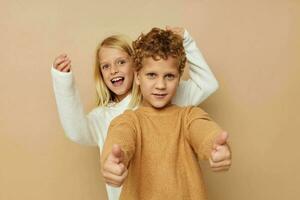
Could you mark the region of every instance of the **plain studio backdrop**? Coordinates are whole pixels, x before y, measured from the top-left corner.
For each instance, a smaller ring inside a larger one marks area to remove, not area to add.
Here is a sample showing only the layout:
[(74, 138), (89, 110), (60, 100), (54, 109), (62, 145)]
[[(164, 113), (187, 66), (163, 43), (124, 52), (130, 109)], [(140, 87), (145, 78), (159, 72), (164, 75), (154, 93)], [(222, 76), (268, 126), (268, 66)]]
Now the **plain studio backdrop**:
[(267, 200), (298, 199), (300, 180), (299, 132), (300, 84), (300, 39), (300, 0), (218, 0), (142, 1), (136, 0), (110, 1), (96, 0), (84, 1), (58, 0), (46, 1), (30, 0), (26, 1), (8, 0), (1, 0), (0, 13), (0, 89), (1, 93), (0, 104), (0, 200), (7, 200), (67, 200), (95, 200), (106, 199), (104, 184), (100, 172), (98, 148), (77, 145), (66, 138), (59, 121), (54, 98), (50, 73), (50, 69), (55, 56), (61, 53), (67, 53), (71, 58), (77, 86), (86, 112), (93, 108), (95, 101), (95, 92), (93, 78), (94, 51), (98, 43), (106, 36), (118, 33), (126, 33), (134, 39), (142, 32), (147, 32), (154, 26), (162, 28), (166, 25), (186, 27), (196, 41), (220, 84), (219, 90), (205, 101), (201, 106), (225, 129), (230, 133), (230, 142), (233, 153), (233, 165), (228, 173), (212, 173), (206, 162), (202, 162), (210, 200)]

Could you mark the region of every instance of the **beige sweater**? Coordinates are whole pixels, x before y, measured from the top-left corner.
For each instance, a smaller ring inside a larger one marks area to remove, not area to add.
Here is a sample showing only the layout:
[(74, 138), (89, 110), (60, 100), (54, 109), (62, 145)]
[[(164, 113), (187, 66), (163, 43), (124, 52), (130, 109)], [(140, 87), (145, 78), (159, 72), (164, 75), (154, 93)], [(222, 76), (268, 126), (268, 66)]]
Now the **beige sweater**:
[(127, 111), (113, 120), (110, 126), (108, 135), (103, 149), (101, 158), (103, 162), (111, 151), (113, 144), (119, 144), (125, 153), (125, 162), (129, 171), (128, 176), (124, 183), (120, 198), (122, 200), (203, 200), (207, 199), (204, 186), (198, 159), (208, 159), (210, 156), (214, 139), (217, 134), (221, 132), (220, 128), (204, 111), (197, 107), (186, 107), (184, 108), (173, 105), (167, 107), (160, 110), (149, 107), (141, 107), (134, 111)]

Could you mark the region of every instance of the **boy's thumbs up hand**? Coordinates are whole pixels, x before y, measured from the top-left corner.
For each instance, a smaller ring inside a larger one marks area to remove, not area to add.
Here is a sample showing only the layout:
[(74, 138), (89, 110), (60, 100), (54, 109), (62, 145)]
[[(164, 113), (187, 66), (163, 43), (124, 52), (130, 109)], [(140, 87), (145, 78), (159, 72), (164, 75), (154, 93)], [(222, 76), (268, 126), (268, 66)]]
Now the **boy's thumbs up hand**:
[(227, 142), (228, 142), (228, 138), (229, 136), (227, 132), (223, 131), (217, 136), (213, 145), (213, 149), (211, 154), (211, 158), (209, 160), (211, 168), (214, 171), (225, 171), (229, 169), (231, 165), (231, 153), (230, 148)]
[(113, 162), (118, 163), (122, 162), (124, 159), (124, 153), (121, 149), (120, 146), (115, 144), (116, 145), (113, 145), (111, 154), (109, 155), (108, 159)]
[(114, 187), (120, 187), (123, 183), (127, 176), (128, 172), (128, 171), (124, 163), (124, 153), (119, 145), (113, 145), (112, 150), (103, 164), (102, 171), (103, 176), (106, 183)]
[(215, 145), (224, 145), (227, 141), (229, 136), (227, 132), (224, 131), (222, 132), (216, 137), (215, 141)]

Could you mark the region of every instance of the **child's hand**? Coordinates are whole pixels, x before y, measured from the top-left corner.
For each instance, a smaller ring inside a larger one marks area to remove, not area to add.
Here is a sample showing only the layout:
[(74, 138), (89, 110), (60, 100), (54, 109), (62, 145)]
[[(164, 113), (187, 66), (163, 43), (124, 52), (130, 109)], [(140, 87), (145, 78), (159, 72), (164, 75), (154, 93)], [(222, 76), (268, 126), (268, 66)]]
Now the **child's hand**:
[(228, 133), (226, 132), (221, 132), (217, 137), (213, 146), (213, 150), (211, 154), (211, 158), (209, 159), (210, 165), (212, 170), (217, 172), (218, 171), (225, 171), (229, 169), (231, 165), (231, 153), (229, 145), (227, 143), (228, 137)]
[(103, 164), (102, 169), (102, 173), (106, 183), (114, 187), (120, 187), (123, 183), (127, 176), (128, 172), (128, 171), (123, 162), (124, 160), (124, 153), (121, 149), (119, 145), (114, 145), (111, 152)]
[(57, 70), (61, 72), (70, 72), (71, 68), (71, 61), (66, 54), (63, 54), (59, 55), (59, 56), (55, 58), (53, 65), (53, 67)]
[(184, 35), (184, 28), (180, 27), (174, 27), (166, 26), (166, 30), (169, 30), (176, 34), (181, 36), (183, 39)]

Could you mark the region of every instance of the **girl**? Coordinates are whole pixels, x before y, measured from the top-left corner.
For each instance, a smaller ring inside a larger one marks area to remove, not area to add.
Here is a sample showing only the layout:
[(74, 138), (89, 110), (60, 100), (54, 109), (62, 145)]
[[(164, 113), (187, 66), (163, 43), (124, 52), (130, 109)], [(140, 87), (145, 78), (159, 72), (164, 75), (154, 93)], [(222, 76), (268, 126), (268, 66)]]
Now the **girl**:
[[(110, 36), (102, 41), (96, 50), (95, 69), (95, 76), (97, 96), (97, 106), (86, 117), (80, 100), (78, 90), (76, 89), (71, 67), (71, 62), (68, 56), (63, 54), (59, 56), (55, 59), (51, 70), (52, 74), (54, 91), (61, 123), (68, 138), (77, 143), (89, 145), (97, 145), (101, 151), (106, 137), (108, 128), (111, 120), (122, 113), (127, 109), (136, 107), (140, 99), (132, 98), (133, 94), (137, 92), (137, 87), (133, 81), (133, 74), (132, 50), (127, 38), (123, 36)], [(218, 84), (213, 74), (206, 63), (195, 43), (188, 33), (188, 32), (181, 28), (167, 28), (182, 36), (188, 62), (190, 66), (189, 74), (191, 79), (181, 82), (173, 99), (172, 103), (182, 106), (192, 105), (197, 106), (218, 88)], [(122, 182), (126, 175), (126, 170), (116, 175), (115, 171), (107, 171), (104, 176), (107, 182), (115, 185)], [(211, 168), (218, 170), (229, 169), (227, 158), (223, 158), (211, 163)], [(110, 200), (119, 198), (120, 189), (107, 185), (107, 191)]]

